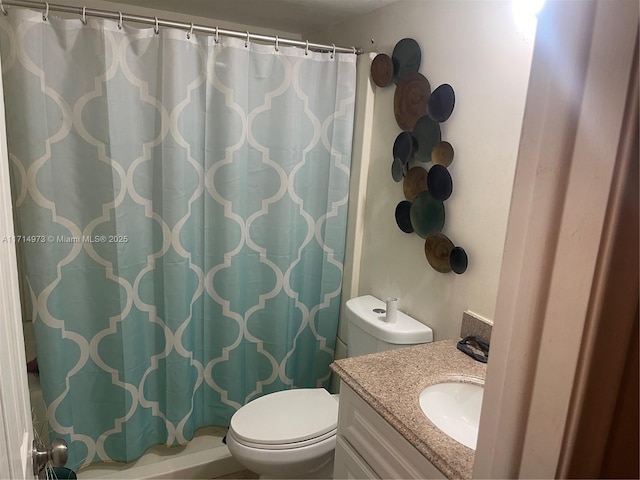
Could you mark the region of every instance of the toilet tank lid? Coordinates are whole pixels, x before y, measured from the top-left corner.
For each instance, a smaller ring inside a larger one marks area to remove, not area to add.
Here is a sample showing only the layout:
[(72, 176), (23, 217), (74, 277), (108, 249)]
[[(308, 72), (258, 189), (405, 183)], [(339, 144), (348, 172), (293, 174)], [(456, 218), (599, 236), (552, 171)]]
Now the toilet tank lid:
[(348, 320), (366, 332), (380, 340), (393, 344), (407, 345), (433, 342), (433, 332), (431, 328), (406, 314), (398, 310), (396, 323), (391, 324), (385, 323), (385, 314), (374, 313), (374, 309), (386, 309), (386, 303), (370, 295), (350, 299), (346, 303), (346, 316)]

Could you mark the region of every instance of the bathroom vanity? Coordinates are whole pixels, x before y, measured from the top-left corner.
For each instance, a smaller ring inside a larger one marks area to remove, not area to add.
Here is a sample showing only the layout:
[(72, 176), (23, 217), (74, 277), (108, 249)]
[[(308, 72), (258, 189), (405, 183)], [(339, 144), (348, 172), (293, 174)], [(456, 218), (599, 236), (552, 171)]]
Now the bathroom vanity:
[(353, 478), (358, 479), (395, 478), (401, 479), (418, 478), (441, 479), (446, 478), (434, 465), (370, 406), (343, 382), (341, 388), (338, 432), (334, 462), (334, 479)]
[(340, 402), (334, 472), (334, 479), (349, 478), (371, 479), (375, 478), (420, 479), (471, 478), (475, 451), (454, 440), (433, 424), (424, 413), (419, 402), (420, 393), (431, 385), (446, 382), (463, 382), (476, 383), (484, 381), (486, 365), (476, 361), (456, 349), (456, 341), (447, 340), (439, 342), (339, 360), (331, 366), (341, 379)]

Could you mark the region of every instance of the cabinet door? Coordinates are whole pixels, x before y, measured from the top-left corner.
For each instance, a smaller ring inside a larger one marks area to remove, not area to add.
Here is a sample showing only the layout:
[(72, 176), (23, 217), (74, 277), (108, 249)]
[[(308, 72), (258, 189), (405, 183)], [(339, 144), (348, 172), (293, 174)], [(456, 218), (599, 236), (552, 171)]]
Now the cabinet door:
[(338, 432), (359, 455), (370, 468), (382, 478), (397, 479), (442, 479), (446, 478), (430, 461), (411, 444), (393, 427), (359, 396), (343, 382), (341, 386)]
[(350, 445), (341, 436), (337, 436), (334, 463), (334, 474), (333, 478), (336, 480), (341, 479), (356, 479), (361, 480), (376, 479), (380, 478), (366, 463)]

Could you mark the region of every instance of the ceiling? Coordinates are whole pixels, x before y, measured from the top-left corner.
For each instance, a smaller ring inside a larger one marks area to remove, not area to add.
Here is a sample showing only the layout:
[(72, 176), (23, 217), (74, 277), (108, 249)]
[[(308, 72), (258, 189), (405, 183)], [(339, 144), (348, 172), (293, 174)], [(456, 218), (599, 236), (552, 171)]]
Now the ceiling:
[(298, 34), (304, 34), (314, 32), (328, 26), (337, 24), (354, 17), (365, 14), (389, 4), (394, 3), (399, 0), (111, 0), (119, 3), (168, 11), (244, 24)]

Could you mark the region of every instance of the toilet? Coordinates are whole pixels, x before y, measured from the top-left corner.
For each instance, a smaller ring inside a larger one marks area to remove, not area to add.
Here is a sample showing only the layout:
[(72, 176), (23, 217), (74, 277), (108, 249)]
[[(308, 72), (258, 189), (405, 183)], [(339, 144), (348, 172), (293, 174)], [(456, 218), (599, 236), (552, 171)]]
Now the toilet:
[[(227, 435), (227, 445), (233, 457), (246, 468), (260, 475), (260, 478), (293, 478), (304, 479), (321, 478), (330, 479), (333, 475), (333, 463), (338, 415), (339, 396), (331, 394), (323, 388), (302, 388), (271, 393), (250, 402), (238, 410), (232, 417)], [(346, 302), (346, 316), (348, 323), (348, 356), (356, 356), (431, 342), (433, 335), (432, 329), (398, 310), (395, 323), (386, 323), (385, 303), (375, 297), (368, 295), (351, 299)]]

